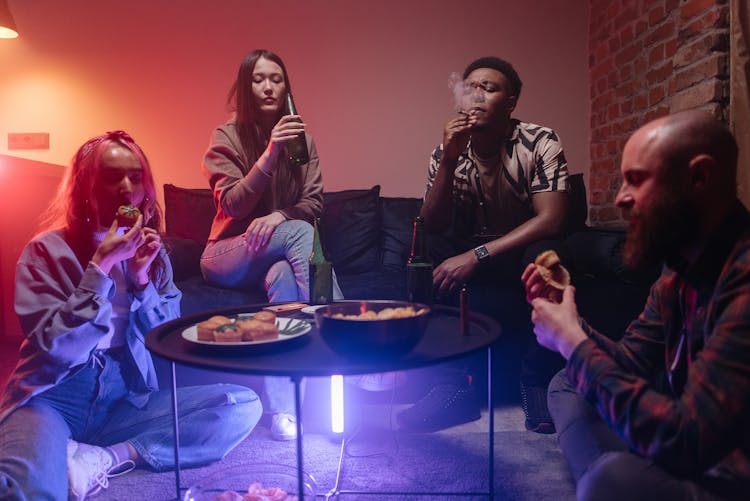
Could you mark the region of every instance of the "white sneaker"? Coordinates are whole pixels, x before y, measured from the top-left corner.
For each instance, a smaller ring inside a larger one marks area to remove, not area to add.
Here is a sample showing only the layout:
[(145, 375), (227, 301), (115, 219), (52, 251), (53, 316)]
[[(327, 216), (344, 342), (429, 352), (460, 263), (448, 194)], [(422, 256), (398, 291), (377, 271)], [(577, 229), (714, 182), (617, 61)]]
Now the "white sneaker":
[(297, 435), (296, 422), (296, 418), (290, 414), (282, 413), (277, 413), (272, 416), (271, 435), (273, 439), (280, 441), (284, 441), (296, 439)]
[(108, 487), (108, 481), (111, 477), (121, 475), (134, 469), (135, 465), (133, 461), (128, 460), (114, 466), (112, 457), (104, 448), (69, 440), (67, 448), (68, 477), (69, 481), (69, 499), (81, 501), (87, 497), (95, 494)]
[(367, 391), (374, 392), (386, 391), (391, 390), (398, 386), (402, 385), (406, 380), (406, 374), (401, 371), (394, 371), (390, 372), (367, 374), (360, 376), (356, 384), (360, 388)]

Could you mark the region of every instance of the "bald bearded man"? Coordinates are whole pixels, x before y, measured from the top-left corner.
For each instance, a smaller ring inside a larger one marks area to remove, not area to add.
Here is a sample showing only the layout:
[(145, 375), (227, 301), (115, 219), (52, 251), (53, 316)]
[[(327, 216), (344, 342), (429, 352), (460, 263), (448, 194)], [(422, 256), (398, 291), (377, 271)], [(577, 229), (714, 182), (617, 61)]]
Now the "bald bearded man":
[(690, 110), (655, 120), (635, 132), (625, 145), (621, 165), (622, 184), (616, 199), (629, 224), (624, 259), (632, 267), (663, 260), (663, 272), (652, 288), (643, 311), (617, 343), (594, 331), (577, 313), (574, 287), (568, 287), (562, 294), (549, 291), (533, 264), (526, 268), (523, 275), (538, 343), (560, 353), (567, 361), (566, 368), (555, 377), (549, 387), (548, 404), (559, 435), (559, 441), (577, 485), (578, 499), (745, 499), (750, 485), (750, 246), (750, 217), (736, 194), (737, 145), (728, 128), (708, 114)]

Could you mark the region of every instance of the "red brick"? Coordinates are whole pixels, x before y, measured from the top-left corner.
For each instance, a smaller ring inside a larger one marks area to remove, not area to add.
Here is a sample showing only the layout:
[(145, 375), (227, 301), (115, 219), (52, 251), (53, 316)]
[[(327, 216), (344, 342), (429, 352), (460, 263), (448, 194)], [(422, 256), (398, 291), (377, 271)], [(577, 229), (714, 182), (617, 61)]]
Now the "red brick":
[(664, 99), (665, 95), (664, 85), (659, 85), (649, 90), (649, 106), (654, 106)]
[(632, 25), (628, 25), (620, 30), (619, 35), (621, 46), (624, 46), (630, 43), (635, 37), (633, 27)]
[(633, 65), (629, 63), (628, 64), (624, 64), (620, 66), (619, 73), (619, 80), (624, 82), (632, 78), (634, 75)]
[(607, 75), (612, 71), (613, 67), (612, 58), (608, 58), (599, 62), (593, 66), (590, 70), (590, 74), (591, 78), (595, 80)]
[(657, 83), (665, 82), (673, 73), (673, 66), (671, 60), (659, 66), (653, 67), (652, 70), (647, 72), (646, 76), (646, 80), (649, 85)]
[(634, 33), (635, 31), (635, 36), (638, 37), (644, 33), (648, 28), (648, 24), (645, 20), (641, 19), (640, 19), (636, 21), (635, 26)]
[(697, 83), (712, 77), (728, 77), (728, 70), (726, 62), (727, 55), (721, 54), (715, 54), (703, 60), (676, 73), (674, 79), (676, 83), (676, 90), (680, 91)]
[(652, 66), (664, 60), (665, 54), (665, 44), (659, 44), (650, 49), (648, 58), (649, 60), (649, 64)]
[(694, 108), (723, 98), (723, 87), (721, 82), (717, 79), (709, 79), (675, 94), (671, 99), (670, 108), (672, 112), (676, 112)]
[(614, 103), (615, 104), (610, 104), (607, 109), (607, 116), (608, 120), (613, 120), (618, 117), (619, 109), (619, 108), (618, 104)]
[(688, 65), (716, 51), (726, 52), (729, 47), (724, 47), (727, 38), (721, 33), (714, 31), (698, 38), (688, 44), (684, 44), (677, 49), (674, 56), (675, 67), (679, 68)]
[(726, 10), (721, 9), (717, 9), (708, 12), (703, 16), (698, 18), (691, 22), (686, 24), (679, 30), (678, 37), (682, 42), (688, 42), (691, 38), (699, 36), (707, 30), (714, 28), (728, 28), (728, 14)]
[(604, 206), (599, 209), (598, 217), (600, 221), (604, 223), (609, 222), (613, 223), (621, 220), (621, 213), (619, 209), (615, 207), (611, 206)]
[(684, 4), (680, 10), (680, 18), (684, 21), (688, 20), (703, 12), (717, 4), (717, 0), (690, 0)]
[(647, 94), (644, 92), (635, 96), (635, 106), (636, 110), (645, 110), (648, 105), (648, 101)]
[(648, 16), (648, 21), (649, 25), (653, 27), (662, 21), (666, 17), (664, 5), (659, 5), (649, 11)]
[(679, 45), (677, 39), (678, 38), (673, 38), (666, 42), (665, 47), (665, 57), (668, 58), (673, 57), (678, 49)]
[(631, 97), (627, 99), (623, 100), (620, 104), (621, 115), (626, 115), (633, 112), (634, 108), (634, 101)]
[(622, 26), (628, 24), (632, 21), (638, 19), (638, 13), (636, 8), (632, 5), (623, 5), (623, 8), (620, 13), (616, 15), (613, 19), (613, 24), (616, 26)]
[(660, 42), (668, 40), (676, 34), (676, 28), (674, 22), (666, 22), (652, 31), (645, 37), (644, 41), (647, 46), (650, 46)]
[(637, 55), (642, 51), (642, 45), (638, 40), (632, 44), (628, 45), (624, 47), (614, 55), (614, 62), (615, 66), (620, 66), (635, 59)]
[(645, 118), (644, 123), (649, 122), (653, 120), (667, 115), (670, 111), (669, 107), (663, 106), (659, 106), (659, 107), (649, 110), (646, 114)]

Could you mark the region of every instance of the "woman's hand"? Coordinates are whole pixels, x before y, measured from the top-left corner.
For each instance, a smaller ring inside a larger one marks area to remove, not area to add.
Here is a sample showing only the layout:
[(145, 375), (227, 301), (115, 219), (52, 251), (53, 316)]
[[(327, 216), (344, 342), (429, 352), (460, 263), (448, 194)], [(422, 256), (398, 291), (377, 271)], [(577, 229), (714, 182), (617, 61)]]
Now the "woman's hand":
[(135, 253), (128, 261), (128, 277), (137, 290), (141, 290), (147, 285), (150, 279), (149, 274), (151, 265), (163, 246), (158, 232), (152, 228), (146, 227), (141, 230), (142, 244), (137, 248)]
[(279, 212), (273, 212), (266, 216), (255, 218), (250, 224), (245, 233), (245, 239), (248, 250), (256, 251), (264, 247), (268, 242), (277, 226), (281, 223), (286, 220), (283, 214)]
[(286, 142), (304, 133), (305, 129), (305, 125), (301, 120), (300, 115), (284, 115), (274, 127), (271, 132), (271, 136), (266, 151), (270, 159), (275, 159)]
[(139, 215), (138, 219), (131, 229), (121, 236), (117, 236), (118, 224), (116, 218), (112, 223), (103, 240), (97, 248), (91, 260), (106, 274), (110, 273), (112, 266), (133, 257), (138, 249), (143, 244), (142, 226), (143, 222), (143, 216)]

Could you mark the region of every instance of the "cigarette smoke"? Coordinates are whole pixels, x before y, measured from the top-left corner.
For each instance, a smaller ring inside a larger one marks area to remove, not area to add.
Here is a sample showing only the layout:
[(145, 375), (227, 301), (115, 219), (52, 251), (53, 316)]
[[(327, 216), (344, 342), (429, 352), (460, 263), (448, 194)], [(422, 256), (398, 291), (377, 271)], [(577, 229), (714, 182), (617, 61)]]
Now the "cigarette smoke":
[(452, 72), (449, 76), (448, 81), (448, 86), (454, 98), (454, 107), (455, 111), (465, 113), (472, 107), (473, 103), (477, 103), (484, 102), (485, 97), (481, 87), (477, 86), (473, 86), (464, 81), (460, 73), (456, 72)]

